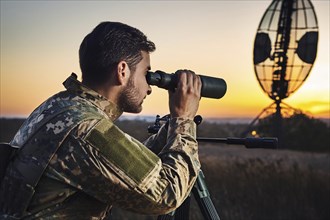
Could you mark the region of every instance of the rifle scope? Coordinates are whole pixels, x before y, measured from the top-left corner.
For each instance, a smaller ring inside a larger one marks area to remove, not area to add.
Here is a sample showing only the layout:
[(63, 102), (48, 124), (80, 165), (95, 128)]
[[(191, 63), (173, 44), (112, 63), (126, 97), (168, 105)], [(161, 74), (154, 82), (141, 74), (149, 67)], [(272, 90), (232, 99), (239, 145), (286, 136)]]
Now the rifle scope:
[[(222, 98), (225, 94), (227, 89), (226, 83), (223, 79), (219, 78), (211, 77), (209, 76), (199, 75), (200, 78), (202, 83), (201, 93), (201, 97), (213, 98), (218, 99)], [(169, 74), (158, 70), (154, 72), (148, 72), (146, 76), (147, 82), (150, 85), (154, 85), (167, 90), (173, 90), (176, 88), (177, 84), (177, 75), (175, 74)]]

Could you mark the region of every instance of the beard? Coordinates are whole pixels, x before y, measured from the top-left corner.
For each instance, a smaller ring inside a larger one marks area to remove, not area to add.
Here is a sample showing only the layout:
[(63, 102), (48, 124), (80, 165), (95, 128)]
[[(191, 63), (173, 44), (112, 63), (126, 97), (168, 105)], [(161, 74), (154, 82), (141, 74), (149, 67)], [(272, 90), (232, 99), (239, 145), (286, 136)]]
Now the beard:
[(135, 113), (140, 113), (142, 110), (142, 100), (139, 100), (137, 96), (138, 93), (139, 95), (139, 92), (134, 83), (132, 79), (133, 78), (130, 78), (126, 86), (123, 90), (118, 99), (118, 105), (120, 109), (124, 112)]

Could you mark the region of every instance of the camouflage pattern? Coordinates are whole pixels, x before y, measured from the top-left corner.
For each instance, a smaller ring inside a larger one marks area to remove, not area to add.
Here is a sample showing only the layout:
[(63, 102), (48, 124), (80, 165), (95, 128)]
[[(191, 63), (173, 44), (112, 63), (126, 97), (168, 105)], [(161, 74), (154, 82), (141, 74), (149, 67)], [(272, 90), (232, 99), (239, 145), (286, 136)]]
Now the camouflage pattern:
[(8, 169), (0, 191), (0, 204), (3, 212), (9, 212), (15, 205), (11, 198), (19, 204), (21, 181), (29, 171), (21, 172), (15, 167), (16, 163), (26, 164), (37, 163), (43, 160), (36, 161), (36, 155), (42, 159), (50, 150), (50, 146), (61, 145), (52, 158), (38, 184), (31, 200), (22, 219), (104, 219), (113, 205), (128, 210), (144, 214), (153, 214), (157, 215), (167, 213), (177, 208), (189, 194), (197, 177), (200, 167), (196, 137), (196, 125), (192, 120), (183, 118), (174, 118), (169, 121), (168, 127), (162, 127), (159, 133), (149, 138), (144, 145), (122, 131), (113, 123), (122, 113), (118, 107), (97, 93), (82, 85), (77, 79), (77, 75), (73, 74), (63, 83), (67, 90), (56, 94), (38, 107), (24, 123), (11, 143), (21, 147), (19, 155)]

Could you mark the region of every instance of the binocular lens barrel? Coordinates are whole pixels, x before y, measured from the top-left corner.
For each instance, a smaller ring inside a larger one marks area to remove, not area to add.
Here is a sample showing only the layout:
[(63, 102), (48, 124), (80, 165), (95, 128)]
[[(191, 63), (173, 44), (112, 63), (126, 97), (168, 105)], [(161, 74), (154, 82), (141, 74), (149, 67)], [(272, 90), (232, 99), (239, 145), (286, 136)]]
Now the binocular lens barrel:
[[(202, 82), (201, 95), (202, 97), (218, 99), (222, 98), (225, 95), (227, 88), (226, 82), (222, 79), (208, 76), (199, 75), (200, 78)], [(146, 76), (147, 82), (150, 85), (154, 85), (167, 90), (173, 90), (176, 88), (177, 84), (177, 75), (175, 74), (169, 74), (158, 70), (154, 72), (148, 72)]]

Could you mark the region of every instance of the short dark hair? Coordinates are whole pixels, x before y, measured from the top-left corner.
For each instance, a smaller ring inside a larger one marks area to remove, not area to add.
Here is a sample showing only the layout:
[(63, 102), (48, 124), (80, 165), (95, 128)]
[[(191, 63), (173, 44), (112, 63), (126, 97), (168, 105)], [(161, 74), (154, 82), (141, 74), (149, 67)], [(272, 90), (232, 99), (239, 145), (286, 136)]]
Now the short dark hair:
[(80, 46), (79, 53), (79, 60), (82, 73), (82, 78), (85, 84), (92, 86), (101, 84), (109, 80), (109, 76), (116, 68), (119, 62), (123, 60), (127, 62), (130, 69), (134, 72), (136, 66), (142, 59), (141, 51), (149, 52), (153, 52), (156, 48), (154, 43), (148, 40), (146, 36), (139, 30), (135, 28), (119, 22), (102, 22), (90, 33), (84, 38)]

